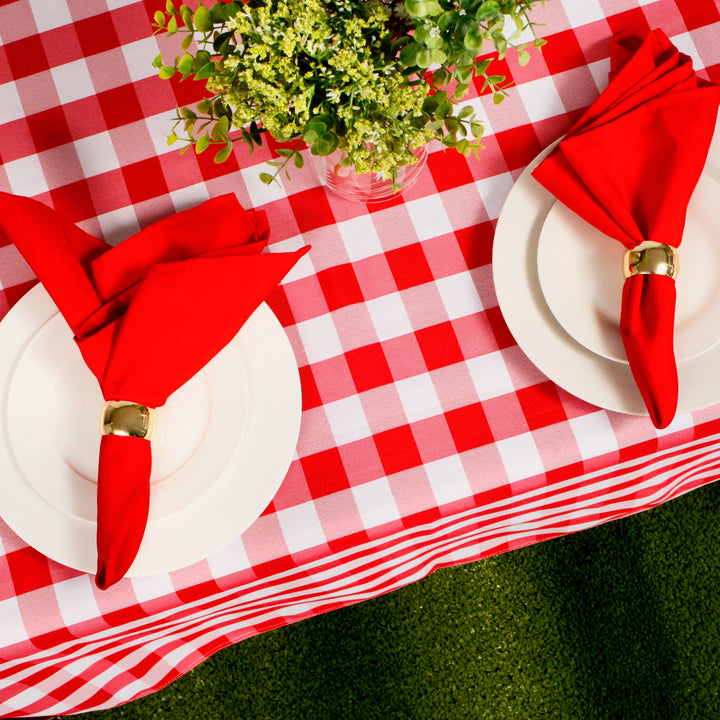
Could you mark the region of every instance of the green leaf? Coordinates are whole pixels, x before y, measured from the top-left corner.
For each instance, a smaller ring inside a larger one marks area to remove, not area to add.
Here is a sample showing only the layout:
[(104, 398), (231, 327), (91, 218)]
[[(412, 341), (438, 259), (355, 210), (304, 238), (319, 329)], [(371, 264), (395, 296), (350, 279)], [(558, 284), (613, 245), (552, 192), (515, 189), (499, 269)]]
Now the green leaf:
[(208, 32), (213, 28), (213, 24), (210, 12), (207, 8), (200, 4), (194, 15), (194, 24), (197, 29), (202, 32)]
[(162, 67), (163, 62), (161, 53), (154, 58), (152, 65), (158, 68)]
[(436, 119), (443, 119), (452, 113), (452, 106), (449, 102), (445, 101), (440, 104), (435, 110), (434, 115)]
[(156, 24), (161, 27), (165, 25), (165, 14), (161, 11), (157, 10), (154, 14), (154, 19)]
[(462, 99), (467, 93), (470, 87), (469, 83), (458, 83), (455, 88), (452, 96), (456, 99)]
[(493, 104), (498, 105), (502, 103), (504, 99), (504, 95), (499, 92), (497, 92), (493, 94)]
[(457, 116), (459, 119), (463, 119), (467, 118), (474, 113), (474, 109), (470, 106), (464, 106), (459, 112)]
[(399, 59), (402, 64), (408, 67), (413, 67), (417, 65), (417, 59), (418, 53), (422, 48), (417, 42), (411, 42), (403, 47), (400, 53)]
[(304, 164), (304, 159), (302, 155), (299, 151), (295, 151), (294, 157), (294, 161), (295, 167), (299, 169), (303, 168)]
[(481, 123), (475, 122), (470, 122), (470, 131), (473, 136), (477, 139), (481, 138), (484, 132), (484, 127)]
[(191, 74), (193, 66), (194, 61), (194, 57), (189, 53), (185, 53), (181, 60), (179, 62), (177, 66), (177, 70), (185, 76)]
[(180, 12), (183, 22), (188, 30), (193, 31), (194, 29), (192, 18), (192, 12), (187, 6), (183, 5), (181, 8)]
[(430, 51), (431, 55), (432, 63), (439, 64), (443, 64), (447, 59), (447, 54), (443, 50), (439, 49), (433, 49)]
[(160, 78), (165, 79), (169, 79), (174, 75), (176, 71), (174, 67), (165, 65), (162, 65), (159, 69), (159, 74)]
[(526, 50), (520, 49), (522, 50), (518, 50), (518, 61), (521, 66), (524, 66), (528, 64), (531, 58), (530, 54)]
[(274, 180), (275, 179), (273, 175), (272, 175), (268, 173), (262, 172), (259, 174), (259, 178), (264, 184), (268, 185), (271, 184)]
[(178, 140), (178, 137), (174, 132), (167, 137), (167, 145), (169, 146), (173, 144)]
[(209, 62), (204, 65), (196, 72), (194, 76), (195, 80), (207, 79), (215, 73), (215, 66), (213, 62)]
[(499, 59), (503, 59), (507, 51), (507, 41), (501, 34), (497, 33), (493, 33), (492, 38), (494, 44), (497, 52)]
[(325, 135), (312, 144), (311, 153), (315, 155), (324, 156), (331, 154), (337, 147), (339, 142), (339, 139), (336, 134), (329, 130)]
[(475, 74), (481, 75), (485, 73), (489, 67), (492, 61), (489, 58), (480, 62), (475, 65)]
[(207, 135), (203, 135), (196, 141), (195, 148), (196, 154), (200, 154), (209, 147), (210, 143), (210, 139)]
[(166, 5), (166, 10), (168, 14), (174, 14), (175, 12), (174, 4), (173, 4), (172, 0), (167, 0)]
[(215, 154), (214, 160), (215, 163), (219, 164), (227, 160), (230, 156), (232, 152), (233, 148), (233, 143), (229, 141)]
[(182, 39), (181, 44), (181, 49), (186, 50), (190, 47), (191, 43), (192, 43), (193, 37), (190, 33)]
[(202, 114), (209, 114), (211, 110), (211, 105), (210, 100), (206, 98), (202, 100), (197, 104), (197, 111)]
[(223, 140), (228, 140), (229, 124), (229, 120), (227, 116), (222, 116), (214, 125), (211, 132), (211, 138), (216, 141)]
[(500, 8), (498, 2), (495, 0), (487, 0), (478, 8), (476, 15), (476, 20), (479, 22), (485, 22), (494, 19), (500, 12)]
[(168, 34), (172, 35), (176, 33), (178, 29), (177, 20), (175, 16), (172, 16), (167, 23), (167, 28)]
[(463, 42), (465, 47), (472, 52), (476, 52), (481, 49), (484, 39), (483, 31), (479, 26), (473, 25), (468, 31), (464, 38)]
[(431, 51), (423, 48), (417, 52), (416, 63), (419, 67), (424, 68), (428, 68), (432, 64), (433, 60)]

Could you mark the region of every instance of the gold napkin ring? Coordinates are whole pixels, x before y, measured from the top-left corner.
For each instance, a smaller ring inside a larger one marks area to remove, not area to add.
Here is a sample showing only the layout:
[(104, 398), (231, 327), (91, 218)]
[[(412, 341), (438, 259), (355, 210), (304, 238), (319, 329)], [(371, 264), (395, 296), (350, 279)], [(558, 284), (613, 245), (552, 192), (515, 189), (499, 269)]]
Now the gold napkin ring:
[(101, 417), (101, 432), (105, 435), (116, 435), (143, 438), (152, 441), (156, 427), (156, 412), (153, 408), (127, 401), (107, 401), (103, 407)]
[(631, 249), (626, 250), (623, 256), (623, 274), (625, 278), (639, 274), (655, 274), (664, 275), (676, 280), (679, 272), (679, 259), (677, 249), (669, 245), (646, 241)]

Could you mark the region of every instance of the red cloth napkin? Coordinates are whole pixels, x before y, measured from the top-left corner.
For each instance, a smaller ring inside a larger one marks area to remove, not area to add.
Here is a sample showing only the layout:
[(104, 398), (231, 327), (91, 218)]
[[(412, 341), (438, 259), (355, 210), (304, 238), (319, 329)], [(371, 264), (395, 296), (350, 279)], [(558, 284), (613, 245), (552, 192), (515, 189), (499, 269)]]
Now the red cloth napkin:
[[(720, 88), (696, 77), (689, 57), (679, 52), (661, 30), (654, 30), (643, 40), (620, 33), (612, 39), (610, 84), (572, 128), (558, 146), (533, 172), (534, 177), (562, 202), (591, 225), (630, 248), (648, 240), (677, 247), (681, 242), (688, 203), (700, 176), (713, 135), (720, 96)], [(664, 428), (672, 421), (677, 407), (678, 385), (673, 344), (673, 331), (676, 294), (674, 279), (658, 275), (633, 275), (624, 282), (620, 329), (631, 371), (655, 426)]]
[[(308, 247), (292, 253), (261, 253), (267, 242), (268, 228), (264, 213), (244, 212), (234, 195), (224, 195), (155, 223), (113, 248), (62, 219), (56, 212), (34, 200), (0, 192), (0, 229), (17, 247), (45, 287), (73, 331), (84, 360), (97, 379), (105, 399), (130, 401), (153, 408), (163, 405), (170, 394), (186, 382), (231, 341), (254, 310), (268, 296)], [(102, 435), (98, 471), (97, 517), (98, 587), (106, 589), (124, 576), (137, 554), (147, 523), (152, 444), (144, 438)]]

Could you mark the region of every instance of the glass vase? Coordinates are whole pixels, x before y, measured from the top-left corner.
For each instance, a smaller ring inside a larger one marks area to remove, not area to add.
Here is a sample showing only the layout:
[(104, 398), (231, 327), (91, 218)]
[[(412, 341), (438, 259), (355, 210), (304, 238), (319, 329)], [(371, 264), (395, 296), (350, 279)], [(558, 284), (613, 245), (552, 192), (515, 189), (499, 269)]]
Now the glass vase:
[(330, 190), (347, 199), (368, 203), (387, 201), (408, 189), (419, 177), (426, 165), (428, 152), (425, 145), (412, 152), (418, 159), (415, 164), (402, 166), (398, 169), (395, 186), (401, 186), (394, 190), (392, 179), (373, 172), (357, 173), (353, 166), (344, 166), (340, 164), (346, 154), (341, 150), (337, 150), (326, 156), (311, 155), (313, 165), (321, 183)]

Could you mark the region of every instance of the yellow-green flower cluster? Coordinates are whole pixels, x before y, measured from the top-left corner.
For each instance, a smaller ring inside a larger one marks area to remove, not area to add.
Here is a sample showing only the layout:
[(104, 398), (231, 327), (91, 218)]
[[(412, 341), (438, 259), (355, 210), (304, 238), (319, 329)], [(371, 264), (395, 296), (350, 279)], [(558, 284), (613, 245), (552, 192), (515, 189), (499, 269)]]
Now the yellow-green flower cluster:
[(361, 2), (306, 0), (269, 0), (263, 4), (243, 4), (227, 26), (234, 34), (237, 47), (219, 65), (219, 71), (208, 79), (208, 89), (221, 95), (233, 110), (232, 125), (241, 128), (256, 122), (280, 141), (302, 135), (309, 121), (318, 116), (332, 117), (339, 145), (359, 172), (373, 170), (390, 174), (392, 167), (415, 162), (412, 150), (427, 143), (434, 135), (419, 122), (426, 90), (411, 85), (394, 57), (381, 49), (381, 40), (385, 33), (390, 9), (379, 0), (365, 0)]

